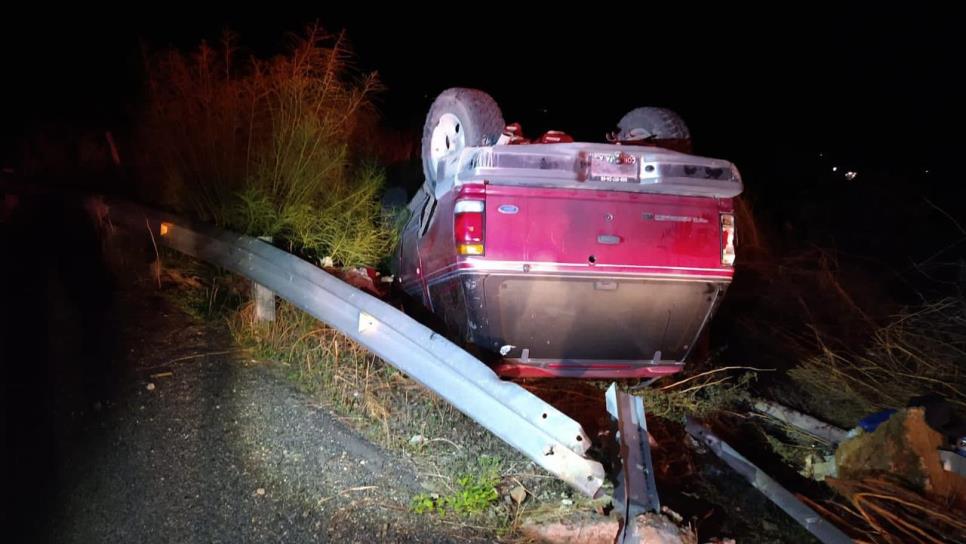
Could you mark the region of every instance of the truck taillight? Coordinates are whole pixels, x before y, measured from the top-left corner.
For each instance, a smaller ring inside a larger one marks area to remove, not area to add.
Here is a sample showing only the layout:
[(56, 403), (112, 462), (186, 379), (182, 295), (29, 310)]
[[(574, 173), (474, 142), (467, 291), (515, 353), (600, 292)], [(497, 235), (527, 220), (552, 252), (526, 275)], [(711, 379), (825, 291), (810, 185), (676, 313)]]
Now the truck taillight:
[(481, 200), (459, 200), (455, 202), (454, 213), (454, 233), (457, 251), (461, 255), (484, 255), (484, 217), (485, 203)]
[(734, 266), (736, 254), (735, 248), (736, 240), (735, 215), (730, 213), (720, 214), (721, 230), (721, 263), (725, 266)]

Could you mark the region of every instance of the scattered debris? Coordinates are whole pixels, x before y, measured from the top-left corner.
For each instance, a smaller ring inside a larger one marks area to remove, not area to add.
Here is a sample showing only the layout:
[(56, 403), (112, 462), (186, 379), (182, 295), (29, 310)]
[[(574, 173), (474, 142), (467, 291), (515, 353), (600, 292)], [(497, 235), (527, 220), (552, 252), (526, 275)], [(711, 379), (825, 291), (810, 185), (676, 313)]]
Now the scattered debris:
[(966, 541), (966, 523), (963, 514), (966, 509), (966, 478), (963, 474), (966, 458), (955, 450), (957, 433), (962, 431), (962, 423), (941, 398), (917, 397), (910, 400), (910, 408), (877, 411), (862, 418), (830, 456), (810, 455), (805, 460), (804, 474), (817, 480), (823, 480), (847, 502), (828, 500), (820, 504), (801, 498), (812, 508), (860, 541), (894, 543), (914, 541), (932, 543)]
[(149, 375), (150, 378), (155, 379), (169, 377), (173, 376), (173, 372), (167, 371), (169, 372), (163, 372)]
[(946, 445), (944, 436), (930, 427), (925, 420), (925, 409), (917, 407), (898, 411), (871, 433), (863, 433), (841, 444), (836, 451), (837, 476), (843, 480), (859, 481), (884, 476), (913, 490), (919, 491), (941, 503), (957, 505), (961, 509), (966, 510), (966, 478), (944, 469), (939, 452), (939, 448)]
[(818, 481), (823, 481), (830, 476), (834, 477), (837, 473), (837, 465), (834, 455), (820, 456), (811, 454), (805, 457), (805, 465), (803, 469), (798, 472), (803, 476)]
[[(858, 428), (866, 432), (874, 432), (880, 425), (888, 420), (898, 410), (892, 409), (887, 409), (866, 416), (857, 422)], [(859, 429), (855, 429), (850, 432), (850, 437), (855, 435)]]
[(686, 431), (709, 449), (803, 527), (824, 543), (849, 543), (851, 539), (834, 525), (824, 519), (813, 509), (808, 506), (712, 432), (692, 418), (687, 418)]
[(955, 473), (966, 478), (966, 456), (957, 452), (945, 451), (941, 451), (939, 452), (942, 465), (944, 470)]
[(257, 496), (263, 496), (266, 494), (266, 490), (263, 488), (257, 488), (255, 492)]
[(409, 446), (418, 446), (426, 442), (426, 438), (420, 434), (415, 434), (409, 441)]
[(666, 506), (662, 506), (661, 509), (662, 514), (666, 515), (670, 518), (677, 524), (681, 524), (683, 521), (683, 517), (679, 514)]
[(368, 292), (377, 297), (384, 297), (388, 288), (381, 280), (380, 272), (370, 267), (344, 267), (326, 266), (327, 262), (323, 261), (323, 268), (326, 272), (359, 289)]
[(759, 400), (754, 403), (754, 409), (758, 411), (817, 438), (829, 444), (834, 445), (841, 443), (847, 438), (847, 431), (836, 426), (821, 421), (811, 416), (797, 411), (774, 402)]

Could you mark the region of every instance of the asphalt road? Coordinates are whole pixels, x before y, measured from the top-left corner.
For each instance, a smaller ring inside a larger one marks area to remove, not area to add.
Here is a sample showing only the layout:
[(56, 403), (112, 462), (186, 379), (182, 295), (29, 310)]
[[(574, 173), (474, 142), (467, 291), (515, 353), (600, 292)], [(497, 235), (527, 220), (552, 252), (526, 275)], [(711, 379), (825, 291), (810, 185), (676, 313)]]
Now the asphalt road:
[(81, 210), (48, 196), (20, 202), (14, 213), (0, 221), (0, 255), (4, 256), (0, 282), (6, 290), (0, 327), (0, 358), (4, 379), (2, 392), (4, 493), (3, 521), (10, 541), (83, 542), (436, 542), (490, 540), (490, 536), (408, 512), (409, 499), (421, 490), (412, 463), (363, 439), (330, 412), (296, 390), (275, 366), (254, 363), (234, 346), (225, 327), (200, 321), (174, 306), (143, 273), (149, 253), (136, 245), (113, 257)]

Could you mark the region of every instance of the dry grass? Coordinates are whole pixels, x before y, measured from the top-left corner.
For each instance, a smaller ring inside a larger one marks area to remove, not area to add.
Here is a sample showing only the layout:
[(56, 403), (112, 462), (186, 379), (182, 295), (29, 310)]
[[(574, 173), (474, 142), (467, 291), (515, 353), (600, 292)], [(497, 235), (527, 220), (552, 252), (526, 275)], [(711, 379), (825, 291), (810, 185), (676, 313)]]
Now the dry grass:
[(254, 322), (254, 304), (246, 304), (229, 321), (230, 329), (237, 340), (257, 357), (286, 364), (290, 369), (290, 376), (307, 389), (334, 404), (339, 411), (349, 417), (357, 417), (368, 420), (383, 444), (389, 446), (397, 446), (403, 437), (390, 432), (390, 418), (393, 414), (393, 393), (398, 390), (416, 390), (419, 386), (339, 332), (321, 323), (288, 303), (282, 302), (276, 307), (276, 319), (271, 322)]
[(869, 479), (860, 481), (840, 480), (828, 480), (829, 485), (848, 501), (847, 505), (832, 501), (820, 504), (809, 501), (811, 505), (825, 517), (840, 527), (846, 528), (857, 542), (896, 544), (911, 542), (934, 544), (949, 542), (963, 542), (966, 538), (966, 525), (961, 514), (945, 504), (930, 500), (894, 483), (880, 479)]
[(634, 393), (643, 397), (646, 411), (649, 416), (655, 416), (676, 421), (683, 421), (688, 415), (700, 418), (706, 418), (718, 413), (741, 409), (743, 405), (750, 404), (752, 399), (750, 389), (756, 378), (758, 372), (772, 370), (738, 366), (723, 366), (702, 371), (699, 368), (708, 368), (712, 364), (710, 359), (694, 369), (687, 368), (684, 375), (675, 381), (667, 384), (659, 382), (649, 387), (639, 389)]
[(381, 88), (376, 75), (353, 72), (344, 35), (330, 35), (311, 25), (302, 35), (293, 38), (289, 53), (265, 60), (240, 55), (234, 35), (228, 33), (215, 48), (204, 42), (191, 54), (171, 50), (147, 58), (148, 98), (140, 133), (141, 177), (147, 189), (145, 197), (221, 226), (255, 236), (269, 236), (288, 248), (313, 257), (331, 256), (336, 262), (348, 264), (375, 263), (388, 252), (393, 242), (392, 218), (384, 217), (377, 200), (384, 181), (381, 169), (360, 163), (351, 153), (361, 124), (375, 122), (370, 97)]
[(886, 325), (876, 330), (866, 348), (831, 347), (821, 334), (814, 335), (821, 352), (817, 355), (807, 359), (788, 373), (809, 397), (823, 400), (824, 404), (834, 408), (819, 416), (849, 427), (858, 419), (874, 410), (905, 406), (911, 397), (937, 392), (961, 409), (966, 409), (966, 307), (961, 299), (948, 299), (903, 312)]
[[(487, 481), (500, 482), (495, 487), (501, 496), (494, 503), (487, 487), (489, 509), (473, 508), (471, 516), (457, 520), (461, 526), (469, 524), (501, 533), (513, 532), (524, 517), (548, 504), (559, 510), (561, 497), (574, 497), (567, 485), (543, 473), (530, 461), (455, 409), (436, 395), (398, 371), (347, 337), (283, 301), (276, 306), (276, 321), (268, 323), (254, 323), (252, 304), (244, 305), (229, 320), (229, 327), (240, 346), (249, 350), (255, 359), (277, 362), (297, 384), (335, 411), (348, 424), (389, 449), (406, 452), (415, 463), (428, 491), (443, 497), (457, 497), (467, 492), (467, 483), (479, 473), (481, 459), (490, 459), (500, 470)], [(514, 485), (523, 485), (532, 496), (520, 507), (502, 498)]]

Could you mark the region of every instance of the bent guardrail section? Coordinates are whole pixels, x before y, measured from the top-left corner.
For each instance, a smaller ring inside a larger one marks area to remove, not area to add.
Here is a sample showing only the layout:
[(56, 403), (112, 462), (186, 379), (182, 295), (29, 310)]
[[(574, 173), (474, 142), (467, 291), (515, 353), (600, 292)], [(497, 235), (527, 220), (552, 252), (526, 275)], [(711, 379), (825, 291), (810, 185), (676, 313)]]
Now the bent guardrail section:
[(309, 314), (344, 333), (410, 377), (437, 393), (456, 408), (547, 470), (591, 498), (598, 495), (605, 474), (601, 464), (584, 456), (592, 442), (577, 422), (516, 384), (503, 381), (486, 365), (456, 345), (388, 304), (344, 282), (303, 260), (261, 241), (125, 202), (111, 202), (92, 205), (101, 217), (133, 229), (149, 229), (159, 244), (232, 271), (264, 286)]

